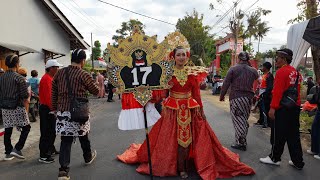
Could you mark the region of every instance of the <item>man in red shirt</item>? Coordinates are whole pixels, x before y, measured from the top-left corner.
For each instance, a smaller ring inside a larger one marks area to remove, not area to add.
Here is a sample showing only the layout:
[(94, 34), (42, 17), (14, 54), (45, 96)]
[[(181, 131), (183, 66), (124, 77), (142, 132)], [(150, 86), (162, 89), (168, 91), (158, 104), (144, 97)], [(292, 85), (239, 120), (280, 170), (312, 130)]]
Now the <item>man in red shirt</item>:
[(51, 155), (55, 152), (49, 152), (51, 151), (56, 151), (54, 147), (54, 143), (56, 135), (55, 129), (56, 123), (56, 119), (54, 113), (52, 113), (52, 106), (51, 95), (52, 83), (53, 77), (62, 65), (57, 62), (57, 60), (48, 60), (45, 66), (46, 73), (41, 79), (39, 87), (39, 97), (40, 105), (39, 109), (40, 119), (40, 131), (41, 135), (39, 144), (40, 154), (39, 162), (46, 163), (53, 163), (54, 160)]
[[(265, 158), (260, 158), (260, 161), (263, 163), (275, 165), (280, 165), (281, 160), (281, 156), (283, 152), (286, 141), (287, 143), (290, 154), (291, 159), (289, 162), (289, 164), (300, 170), (303, 168), (304, 164), (302, 156), (302, 151), (299, 130), (300, 125), (299, 121), (300, 111), (300, 83), (302, 78), (294, 67), (290, 66), (292, 60), (293, 52), (289, 49), (282, 49), (277, 51), (276, 55), (275, 64), (278, 69), (275, 76), (274, 87), (272, 93), (272, 99), (270, 107), (269, 116), (272, 122), (271, 125), (271, 139), (272, 149), (270, 155)], [(299, 78), (297, 90), (298, 90), (298, 98), (296, 103), (296, 107), (290, 108), (286, 108), (280, 105), (281, 100), (286, 90), (290, 87), (294, 86), (297, 78)]]

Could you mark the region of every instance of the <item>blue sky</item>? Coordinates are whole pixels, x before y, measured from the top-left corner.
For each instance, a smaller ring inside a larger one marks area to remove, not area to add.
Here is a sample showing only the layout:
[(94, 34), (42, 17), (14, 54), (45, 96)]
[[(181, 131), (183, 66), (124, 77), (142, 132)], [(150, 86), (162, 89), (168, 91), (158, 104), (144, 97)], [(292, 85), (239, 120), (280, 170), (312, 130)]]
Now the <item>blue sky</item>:
[[(84, 37), (87, 42), (90, 43), (90, 33), (93, 32), (93, 40), (99, 40), (105, 49), (107, 42), (112, 42), (112, 37), (120, 27), (121, 23), (130, 19), (138, 19), (146, 25), (145, 33), (151, 36), (157, 34), (160, 42), (170, 32), (175, 31), (175, 26), (163, 23), (134, 14), (122, 10), (100, 2), (96, 0), (53, 0), (60, 9), (68, 18)], [(231, 0), (223, 0), (224, 4), (220, 5), (213, 0), (128, 0), (104, 0), (107, 2), (119, 6), (159, 19), (175, 24), (179, 18), (183, 18), (187, 12), (190, 13), (195, 9), (200, 13), (204, 14), (204, 25), (213, 26), (220, 17), (215, 17), (221, 15), (229, 9), (234, 2)], [(297, 16), (298, 12), (296, 6), (297, 0), (259, 0), (256, 4), (249, 9), (249, 11), (261, 7), (272, 11), (273, 12), (263, 19), (269, 22), (269, 26), (272, 28), (260, 45), (260, 51), (266, 51), (274, 47), (279, 48), (281, 45), (286, 43), (286, 35), (290, 25), (287, 24), (287, 21)], [(209, 32), (213, 34), (219, 32), (217, 35), (224, 36), (229, 28), (222, 30), (228, 23), (228, 17), (221, 22)], [(244, 10), (251, 6), (257, 0), (241, 0), (238, 8)], [(209, 4), (213, 2), (218, 10), (209, 10)], [(257, 51), (257, 41), (254, 39), (254, 47)]]

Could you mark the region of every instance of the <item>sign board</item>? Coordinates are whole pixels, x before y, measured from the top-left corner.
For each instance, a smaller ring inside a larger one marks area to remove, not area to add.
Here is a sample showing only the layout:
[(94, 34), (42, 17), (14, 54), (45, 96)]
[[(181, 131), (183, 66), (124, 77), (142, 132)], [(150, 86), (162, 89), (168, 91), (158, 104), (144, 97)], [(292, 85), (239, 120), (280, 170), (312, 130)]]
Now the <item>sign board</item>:
[(118, 93), (128, 93), (133, 92), (137, 101), (144, 106), (151, 97), (151, 90), (158, 89), (166, 89), (169, 87), (168, 83), (171, 78), (173, 63), (164, 60), (167, 53), (167, 41), (158, 44), (155, 37), (150, 37), (145, 35), (139, 30), (136, 28), (132, 35), (120, 41), (118, 47), (108, 44), (108, 48), (110, 51), (111, 64), (112, 68), (108, 71), (110, 80), (113, 85), (118, 88)]

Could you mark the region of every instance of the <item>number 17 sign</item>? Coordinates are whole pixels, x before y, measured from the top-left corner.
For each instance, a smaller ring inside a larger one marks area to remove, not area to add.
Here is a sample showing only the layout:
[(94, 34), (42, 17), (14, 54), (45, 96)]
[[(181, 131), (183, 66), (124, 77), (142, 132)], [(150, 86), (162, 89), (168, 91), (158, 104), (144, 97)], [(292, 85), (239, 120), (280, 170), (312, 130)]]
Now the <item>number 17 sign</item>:
[[(172, 71), (172, 63), (168, 61), (164, 60), (167, 52), (167, 41), (158, 44), (155, 37), (150, 37), (143, 34), (139, 29), (135, 29), (132, 35), (120, 41), (118, 47), (114, 47), (108, 44), (108, 48), (111, 54), (111, 63), (113, 68), (109, 72), (109, 79), (115, 87), (117, 87), (119, 93), (134, 93), (136, 99), (143, 107), (151, 97), (150, 92), (157, 89), (167, 89), (169, 80), (171, 79)], [(146, 98), (137, 97), (137, 94), (147, 95)]]

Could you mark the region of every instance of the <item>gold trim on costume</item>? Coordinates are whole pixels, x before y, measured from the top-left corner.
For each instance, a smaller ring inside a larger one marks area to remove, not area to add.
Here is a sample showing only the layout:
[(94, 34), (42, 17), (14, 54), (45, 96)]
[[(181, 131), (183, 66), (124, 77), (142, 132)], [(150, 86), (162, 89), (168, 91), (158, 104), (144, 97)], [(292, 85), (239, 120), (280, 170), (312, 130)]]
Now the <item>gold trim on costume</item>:
[[(182, 141), (183, 140), (178, 139), (178, 144), (183, 147), (186, 148), (192, 143), (192, 138), (189, 138), (186, 142)], [(192, 134), (190, 130), (190, 137), (192, 137)]]
[(177, 111), (177, 123), (178, 123), (177, 127), (178, 138), (177, 136), (178, 144), (185, 148), (189, 146), (190, 145), (192, 141), (191, 122), (191, 112), (189, 108), (187, 108), (183, 103)]
[(169, 94), (172, 98), (179, 99), (187, 99), (191, 97), (191, 92), (182, 92), (184, 93), (178, 92), (170, 91), (170, 94)]
[(188, 71), (187, 67), (185, 67), (182, 69), (178, 69), (175, 67), (174, 66), (174, 71), (173, 76), (175, 76), (180, 85), (183, 86), (185, 85), (188, 79)]

